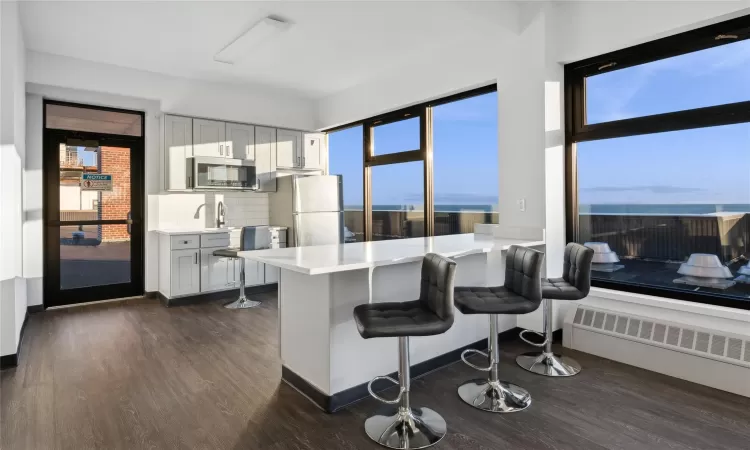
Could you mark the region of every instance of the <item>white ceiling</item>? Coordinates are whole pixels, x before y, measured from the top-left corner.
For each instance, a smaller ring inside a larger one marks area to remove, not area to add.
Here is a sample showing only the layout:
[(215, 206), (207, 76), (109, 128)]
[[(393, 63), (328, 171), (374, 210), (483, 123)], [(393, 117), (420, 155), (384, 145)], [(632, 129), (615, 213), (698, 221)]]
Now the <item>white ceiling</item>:
[[(88, 2), (58, 1), (34, 1), (21, 3), (21, 20), (27, 49), (193, 79), (272, 86), (292, 90), (307, 97), (318, 98), (352, 87), (392, 71), (416, 58), (437, 54), (442, 48), (482, 36), (482, 32), (505, 26), (512, 32), (514, 20), (507, 17), (512, 4), (499, 2), (420, 2), (306, 1), (302, 2), (182, 1), (129, 2), (125, 1)], [(233, 66), (213, 62), (213, 55), (255, 23), (270, 14), (293, 23), (289, 30), (257, 46), (249, 58)]]

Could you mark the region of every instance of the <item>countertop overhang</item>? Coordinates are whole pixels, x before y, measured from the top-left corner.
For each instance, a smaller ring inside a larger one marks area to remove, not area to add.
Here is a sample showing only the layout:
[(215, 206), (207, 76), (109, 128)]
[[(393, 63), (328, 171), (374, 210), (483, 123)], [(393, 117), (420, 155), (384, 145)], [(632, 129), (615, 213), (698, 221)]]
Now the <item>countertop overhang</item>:
[[(159, 229), (154, 231), (159, 234), (170, 235), (184, 235), (207, 234), (225, 233), (229, 233), (233, 231), (238, 231), (242, 229), (242, 227), (237, 227), (234, 226), (230, 227), (214, 228), (192, 229)], [(277, 226), (270, 225), (268, 229), (287, 229), (287, 227)]]
[(237, 256), (308, 275), (315, 275), (371, 268), (381, 266), (419, 261), (428, 253), (435, 253), (451, 258), (475, 254), (506, 250), (512, 245), (531, 247), (545, 245), (544, 241), (532, 241), (520, 239), (502, 238), (470, 233), (457, 235), (339, 244), (304, 247), (296, 247), (239, 252)]

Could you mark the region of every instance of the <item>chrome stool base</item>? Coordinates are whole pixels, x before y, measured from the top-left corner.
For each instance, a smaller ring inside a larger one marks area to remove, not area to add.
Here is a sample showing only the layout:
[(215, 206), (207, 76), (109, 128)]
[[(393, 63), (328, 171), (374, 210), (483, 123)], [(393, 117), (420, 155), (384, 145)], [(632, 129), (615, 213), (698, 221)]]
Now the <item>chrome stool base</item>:
[(552, 377), (566, 377), (578, 374), (581, 370), (581, 365), (573, 359), (564, 355), (542, 352), (530, 352), (518, 356), (516, 359), (517, 364), (525, 370), (541, 375)]
[(489, 412), (502, 413), (507, 413), (520, 411), (526, 409), (531, 403), (531, 397), (528, 391), (516, 385), (503, 381), (492, 381), (485, 379), (477, 379), (462, 384), (458, 389), (458, 394), (464, 402), (475, 408)]
[(257, 307), (261, 304), (261, 302), (247, 299), (245, 296), (241, 296), (240, 298), (223, 306), (228, 309), (245, 309)]
[(391, 407), (386, 412), (368, 418), (365, 422), (365, 431), (372, 440), (383, 446), (394, 449), (421, 449), (434, 445), (446, 435), (447, 427), (445, 420), (436, 412), (428, 408), (416, 408), (406, 409), (402, 407)]
[[(516, 385), (505, 381), (501, 381), (498, 377), (498, 367), (499, 355), (497, 325), (497, 314), (489, 314), (490, 328), (488, 354), (472, 349), (465, 350), (461, 355), (462, 360), (471, 367), (478, 370), (489, 372), (489, 377), (485, 379), (476, 379), (468, 381), (458, 387), (458, 395), (464, 402), (473, 407), (484, 411), (498, 413), (509, 413), (522, 411), (531, 405), (531, 397), (528, 391)], [(489, 361), (489, 367), (479, 367), (468, 361), (464, 356), (468, 353), (477, 353), (487, 357)]]
[(239, 298), (232, 302), (225, 304), (224, 307), (228, 309), (247, 309), (257, 307), (262, 303), (254, 300), (249, 300), (245, 295), (245, 258), (240, 258), (240, 291)]

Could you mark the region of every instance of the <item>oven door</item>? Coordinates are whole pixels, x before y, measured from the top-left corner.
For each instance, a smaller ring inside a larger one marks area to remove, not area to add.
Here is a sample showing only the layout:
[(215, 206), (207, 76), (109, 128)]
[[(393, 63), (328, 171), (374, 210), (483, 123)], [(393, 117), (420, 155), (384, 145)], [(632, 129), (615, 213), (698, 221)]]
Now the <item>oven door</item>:
[(252, 162), (238, 159), (203, 157), (194, 157), (191, 165), (193, 170), (194, 189), (222, 189), (253, 190), (257, 189), (257, 180), (255, 168)]

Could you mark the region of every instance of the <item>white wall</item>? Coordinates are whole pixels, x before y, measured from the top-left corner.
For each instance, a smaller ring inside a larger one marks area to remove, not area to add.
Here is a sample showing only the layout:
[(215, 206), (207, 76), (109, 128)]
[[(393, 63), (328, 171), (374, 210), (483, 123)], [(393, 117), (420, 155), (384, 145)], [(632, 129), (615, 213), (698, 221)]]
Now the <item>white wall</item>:
[(624, 48), (750, 13), (743, 8), (750, 8), (750, 0), (704, 0), (700, 1), (642, 1), (562, 2), (558, 9), (558, 21), (564, 28), (557, 38), (560, 50), (559, 61), (572, 62)]
[(60, 210), (93, 210), (94, 201), (98, 200), (99, 191), (82, 191), (79, 185), (60, 185)]
[(25, 104), (24, 93), (25, 71), (25, 49), (18, 16), (18, 4), (14, 2), (0, 2), (0, 191), (2, 195), (0, 202), (0, 281), (0, 355), (16, 354), (19, 342), (20, 332), (26, 313), (26, 283), (23, 278), (22, 225), (24, 212), (22, 202), (22, 184), (25, 155)]
[(204, 82), (175, 77), (61, 56), (28, 51), (27, 62), (27, 81), (43, 85), (56, 86), (142, 99), (159, 101), (161, 112), (273, 126), (280, 126), (305, 130), (315, 129), (313, 100), (302, 98), (285, 91), (272, 88)]

